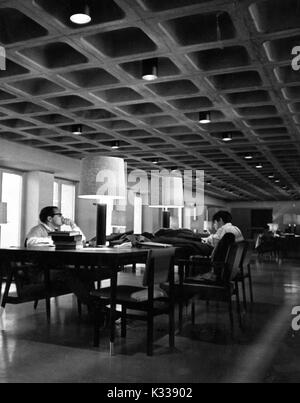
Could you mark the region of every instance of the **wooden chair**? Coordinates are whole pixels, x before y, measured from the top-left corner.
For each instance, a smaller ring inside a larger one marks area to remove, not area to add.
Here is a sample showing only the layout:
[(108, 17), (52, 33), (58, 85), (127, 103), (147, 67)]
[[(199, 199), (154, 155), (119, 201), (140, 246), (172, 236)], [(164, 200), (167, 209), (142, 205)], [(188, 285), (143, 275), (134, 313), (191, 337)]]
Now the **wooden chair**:
[[(109, 305), (112, 300), (116, 304), (121, 306), (121, 336), (126, 338), (126, 318), (131, 318), (145, 320), (147, 321), (147, 355), (153, 355), (153, 345), (154, 317), (163, 314), (169, 314), (169, 341), (170, 347), (174, 347), (174, 335), (175, 331), (174, 316), (174, 297), (173, 293), (174, 283), (174, 262), (175, 248), (165, 248), (149, 250), (143, 280), (141, 286), (125, 285), (117, 285), (115, 290), (110, 287), (98, 290), (91, 293), (94, 299), (95, 313), (94, 336), (94, 345), (99, 347), (99, 318), (102, 310)], [(112, 333), (111, 343), (114, 341), (114, 317), (112, 315), (110, 324)]]
[(254, 303), (253, 288), (252, 279), (251, 266), (252, 250), (249, 249), (249, 243), (245, 241), (243, 242), (244, 246), (243, 254), (242, 256), (240, 269), (235, 279), (236, 283), (242, 285), (243, 301), (243, 303), (245, 311), (247, 311), (247, 306), (246, 285), (246, 280), (248, 280), (250, 299), (250, 303), (252, 304)]
[[(9, 266), (2, 261), (1, 280), (1, 287), (2, 285), (3, 273), (6, 272), (6, 283), (1, 304), (1, 308), (5, 309), (7, 304), (18, 304), (30, 302), (34, 302), (34, 307), (36, 308), (39, 300), (42, 300), (46, 298), (46, 289), (42, 271), (35, 263), (14, 261), (16, 262), (10, 262)], [(51, 290), (50, 297), (56, 297), (72, 293), (69, 287), (62, 281), (55, 280), (51, 282)], [(16, 291), (12, 292), (11, 287), (15, 283)], [(47, 311), (47, 317), (50, 321), (50, 312)], [(38, 274), (32, 277), (32, 273)]]
[[(178, 292), (176, 293), (180, 295), (179, 299), (179, 330), (182, 331), (183, 315), (183, 307), (185, 304), (187, 308), (192, 298), (191, 293), (187, 291), (186, 287), (183, 287), (184, 279), (193, 277), (205, 274), (213, 270), (217, 270), (223, 267), (230, 247), (235, 241), (234, 235), (229, 233), (224, 236), (218, 243), (210, 257), (205, 257), (197, 255), (191, 256), (189, 260), (189, 264), (185, 266), (186, 270), (184, 270), (183, 266), (179, 266), (179, 279)], [(194, 302), (192, 302), (192, 312), (194, 312)], [(209, 301), (207, 299), (207, 305), (209, 305)]]
[[(239, 272), (244, 248), (244, 243), (233, 243), (229, 248), (227, 255), (224, 262), (220, 262), (216, 270), (209, 275), (201, 275), (185, 278), (183, 285), (184, 292), (190, 294), (191, 297), (207, 301), (218, 301), (227, 302), (229, 311), (231, 327), (233, 330), (234, 324), (232, 302), (232, 297), (235, 296), (237, 304), (237, 312), (241, 329), (242, 327), (242, 322), (240, 304), (239, 289), (235, 280), (237, 273)], [(194, 324), (195, 309), (192, 309), (192, 320)], [(229, 240), (231, 234), (226, 234)]]

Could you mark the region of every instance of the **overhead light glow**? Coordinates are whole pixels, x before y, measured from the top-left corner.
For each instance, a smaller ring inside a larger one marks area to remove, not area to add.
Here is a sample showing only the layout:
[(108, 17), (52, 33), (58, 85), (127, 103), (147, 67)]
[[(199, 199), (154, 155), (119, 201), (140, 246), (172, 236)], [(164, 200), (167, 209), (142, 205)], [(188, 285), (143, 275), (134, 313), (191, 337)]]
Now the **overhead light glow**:
[(156, 58), (152, 59), (144, 60), (142, 66), (142, 76), (143, 80), (148, 81), (153, 81), (157, 79), (158, 77), (158, 60), (159, 59)]
[(203, 124), (207, 124), (211, 123), (211, 113), (209, 112), (200, 112), (199, 115), (199, 123)]
[(116, 150), (120, 148), (120, 144), (119, 141), (115, 141), (112, 145), (112, 149)]
[(230, 134), (227, 134), (223, 135), (223, 140), (224, 142), (228, 142), (232, 141), (232, 135)]
[(75, 135), (81, 135), (82, 133), (82, 125), (73, 125), (72, 128), (72, 133)]
[(82, 25), (90, 23), (92, 20), (91, 16), (90, 15), (90, 9), (88, 5), (83, 5), (83, 6), (76, 10), (70, 17), (71, 22), (78, 25)]

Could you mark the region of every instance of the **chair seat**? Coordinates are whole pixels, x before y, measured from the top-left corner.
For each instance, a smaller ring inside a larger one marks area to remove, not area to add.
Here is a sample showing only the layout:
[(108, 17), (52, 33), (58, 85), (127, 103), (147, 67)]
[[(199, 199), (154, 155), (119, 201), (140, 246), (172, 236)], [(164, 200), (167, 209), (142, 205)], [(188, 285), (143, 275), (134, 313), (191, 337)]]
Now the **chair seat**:
[[(30, 302), (32, 301), (45, 299), (46, 292), (44, 284), (41, 283), (39, 284), (24, 285), (19, 292), (20, 293), (15, 292), (8, 295), (6, 299), (6, 303), (17, 304), (26, 302)], [(58, 281), (51, 283), (51, 292), (50, 296), (55, 297), (72, 293), (69, 287), (63, 283)]]
[[(143, 287), (139, 287), (128, 285), (121, 285), (117, 287), (116, 302), (132, 302), (136, 303), (139, 302), (144, 303), (142, 302), (147, 302), (148, 298), (148, 289)], [(111, 288), (110, 287), (106, 288), (91, 292), (91, 296), (95, 297), (109, 300), (111, 297)], [(158, 287), (154, 287), (154, 300), (159, 299), (166, 298), (167, 294), (165, 291)]]
[(184, 282), (185, 283), (197, 284), (208, 285), (212, 285), (216, 286), (223, 287), (225, 286), (224, 282), (217, 280), (217, 277), (212, 273), (206, 273), (208, 274), (194, 276), (192, 277), (187, 277)]

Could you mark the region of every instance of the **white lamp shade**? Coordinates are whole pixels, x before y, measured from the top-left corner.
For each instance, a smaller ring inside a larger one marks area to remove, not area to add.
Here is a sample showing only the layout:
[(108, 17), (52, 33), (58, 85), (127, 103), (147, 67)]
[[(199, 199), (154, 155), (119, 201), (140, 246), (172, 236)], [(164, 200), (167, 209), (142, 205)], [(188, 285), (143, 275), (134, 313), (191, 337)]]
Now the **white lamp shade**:
[(154, 208), (184, 208), (183, 182), (182, 177), (180, 172), (176, 171), (168, 172), (161, 171), (159, 175), (155, 179), (151, 181), (151, 201), (149, 207)]
[(7, 203), (0, 202), (0, 224), (7, 224)]
[(79, 193), (80, 198), (97, 200), (101, 203), (105, 203), (115, 199), (125, 199), (126, 195), (125, 163), (123, 159), (114, 157), (96, 156), (94, 157), (87, 157), (82, 160), (81, 175)]

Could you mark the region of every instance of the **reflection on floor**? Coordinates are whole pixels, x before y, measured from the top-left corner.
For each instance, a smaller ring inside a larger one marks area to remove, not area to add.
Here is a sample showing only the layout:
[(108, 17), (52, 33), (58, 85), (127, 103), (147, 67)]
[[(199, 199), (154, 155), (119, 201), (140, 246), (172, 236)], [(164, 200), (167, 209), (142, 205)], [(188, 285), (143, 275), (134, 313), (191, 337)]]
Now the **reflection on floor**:
[(190, 314), (186, 313), (183, 331), (176, 335), (176, 351), (170, 351), (168, 347), (167, 318), (157, 318), (155, 328), (155, 349), (153, 358), (145, 355), (146, 327), (139, 322), (129, 322), (127, 340), (116, 339), (116, 356), (109, 357), (108, 331), (102, 331), (100, 349), (95, 349), (92, 344), (92, 322), (85, 311), (80, 321), (78, 317), (76, 302), (70, 295), (53, 301), (51, 326), (46, 325), (44, 303), (40, 302), (38, 310), (34, 312), (32, 303), (16, 306), (8, 306), (0, 322), (0, 383), (9, 382), (152, 382), (279, 382), (300, 382), (300, 333), (293, 333), (291, 329), (291, 311), (294, 306), (300, 305), (300, 262), (286, 261), (280, 264), (270, 261), (253, 263), (255, 302), (252, 311), (244, 314), (245, 329), (243, 333), (236, 327), (234, 340), (231, 336), (226, 306), (211, 303), (208, 312), (203, 302), (197, 302), (197, 317), (195, 327), (190, 324)]

